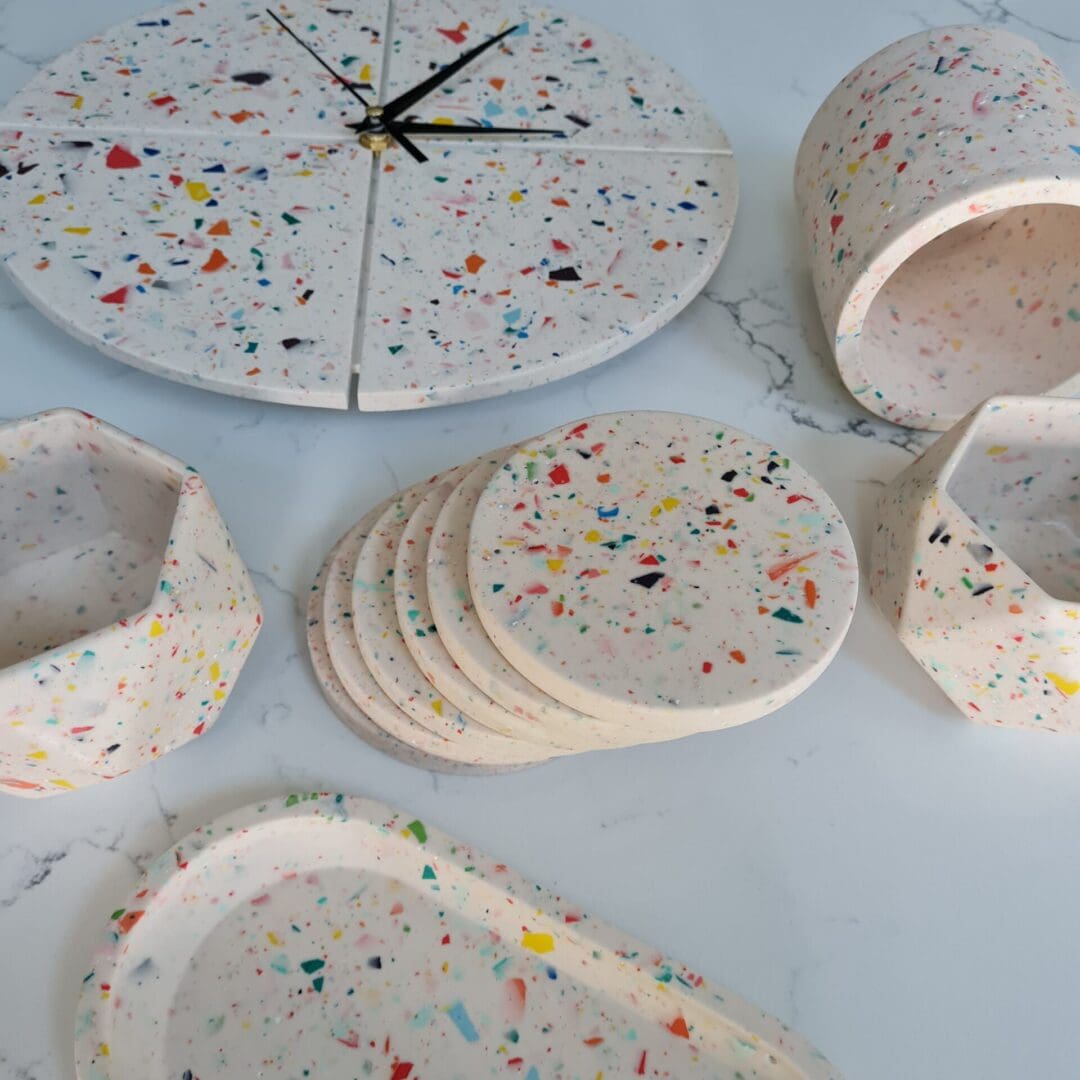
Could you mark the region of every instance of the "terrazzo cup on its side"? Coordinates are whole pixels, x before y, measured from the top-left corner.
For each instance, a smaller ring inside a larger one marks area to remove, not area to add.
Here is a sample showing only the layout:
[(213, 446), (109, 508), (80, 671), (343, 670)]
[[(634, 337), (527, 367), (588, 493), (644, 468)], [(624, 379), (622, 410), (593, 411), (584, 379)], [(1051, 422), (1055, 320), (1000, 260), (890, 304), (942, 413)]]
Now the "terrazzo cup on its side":
[(1030, 41), (996, 27), (953, 26), (918, 33), (886, 47), (851, 72), (829, 95), (807, 127), (796, 161), (795, 190), (820, 311), (844, 383), (866, 408), (886, 419), (915, 428), (945, 431), (981, 401), (995, 394), (1068, 394), (1080, 391), (1080, 99), (1057, 66)]
[(259, 598), (205, 484), (193, 468), (90, 415), (59, 408), (0, 426), (0, 727), (0, 791), (27, 797), (45, 796), (119, 776), (200, 735), (216, 721), (262, 624)]
[(891, 483), (881, 498), (871, 554), (870, 594), (910, 652), (968, 718), (981, 723), (1055, 731), (1080, 731), (1080, 399), (999, 397), (982, 404)]

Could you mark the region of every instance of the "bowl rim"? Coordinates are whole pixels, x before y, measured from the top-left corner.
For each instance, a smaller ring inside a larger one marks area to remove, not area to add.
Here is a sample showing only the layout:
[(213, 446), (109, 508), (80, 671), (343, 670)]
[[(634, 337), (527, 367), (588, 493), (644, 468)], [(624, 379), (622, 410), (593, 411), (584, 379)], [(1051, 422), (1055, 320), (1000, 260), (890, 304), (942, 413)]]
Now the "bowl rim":
[[(71, 430), (92, 430), (100, 433), (121, 447), (126, 447), (151, 460), (168, 471), (176, 483), (176, 500), (152, 593), (138, 610), (122, 619), (115, 620), (8, 665), (0, 665), (0, 681), (20, 675), (42, 663), (43, 659), (55, 654), (89, 650), (121, 631), (133, 637), (139, 625), (155, 607), (155, 600), (161, 593), (161, 585), (174, 538), (188, 522), (193, 512), (190, 498), (182, 498), (191, 478), (200, 476), (197, 471), (174, 456), (88, 412), (73, 407), (61, 406), (0, 424), (0, 441), (7, 435), (41, 424), (73, 425)], [(199, 488), (208, 496), (208, 490), (199, 477)]]
[[(1033, 578), (1019, 561), (995, 539), (989, 536), (964, 508), (947, 488), (978, 434), (986, 432), (988, 419), (1007, 408), (1048, 412), (1059, 408), (1073, 413), (1076, 419), (1080, 419), (1080, 398), (1043, 395), (996, 395), (985, 400), (973, 409), (964, 420), (966, 427), (940, 467), (934, 481), (937, 501), (950, 509), (990, 547), (1005, 554), (1028, 582), (1028, 588), (1037, 590), (1047, 605), (1062, 611), (1078, 609), (1080, 601), (1062, 598), (1051, 592)], [(1080, 452), (1080, 426), (1073, 443)]]

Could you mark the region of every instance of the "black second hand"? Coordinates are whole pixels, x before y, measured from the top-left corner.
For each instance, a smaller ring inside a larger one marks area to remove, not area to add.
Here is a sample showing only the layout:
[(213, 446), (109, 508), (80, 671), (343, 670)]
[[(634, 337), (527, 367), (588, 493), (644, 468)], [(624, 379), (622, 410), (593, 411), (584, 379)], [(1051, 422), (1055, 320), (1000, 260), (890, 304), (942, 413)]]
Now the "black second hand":
[(335, 70), (305, 42), (275, 13), (267, 7), (266, 12), (286, 33), (312, 56), (322, 67), (366, 108), (369, 104), (367, 101), (351, 83)]
[[(275, 12), (267, 7), (266, 13), (295, 41), (310, 55), (366, 109), (370, 104), (350, 82), (333, 68), (312, 48), (291, 29)], [(413, 158), (422, 164), (429, 159), (388, 120), (383, 124), (389, 132)]]

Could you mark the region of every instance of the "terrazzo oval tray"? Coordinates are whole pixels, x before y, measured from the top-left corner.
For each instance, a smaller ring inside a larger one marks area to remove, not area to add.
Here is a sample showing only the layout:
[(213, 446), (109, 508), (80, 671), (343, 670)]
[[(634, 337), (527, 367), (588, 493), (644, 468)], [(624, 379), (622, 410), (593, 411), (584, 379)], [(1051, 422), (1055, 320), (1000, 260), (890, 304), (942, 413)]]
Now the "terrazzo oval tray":
[(1054, 731), (1080, 731), (1080, 399), (999, 397), (982, 404), (890, 483), (881, 497), (871, 554), (870, 594), (906, 647), (966, 717), (979, 723)]
[(996, 394), (1075, 394), (1080, 390), (1080, 98), (1057, 65), (1032, 42), (997, 26), (951, 26), (923, 31), (889, 45), (851, 71), (829, 95), (809, 124), (796, 160), (795, 192), (809, 246), (810, 266), (824, 324), (843, 380), (862, 405), (886, 419), (916, 428), (947, 430), (982, 400)]
[(87, 414), (59, 408), (0, 426), (0, 737), (0, 791), (29, 797), (53, 794), (121, 775), (200, 735), (216, 721), (261, 627), (261, 603), (206, 485), (195, 470), (167, 454)]
[(85, 979), (76, 1022), (76, 1067), (79, 1080), (226, 1080), (256, 1076), (447, 1080), (513, 1076), (528, 1080), (637, 1076), (721, 1080), (839, 1080), (827, 1060), (779, 1022), (693, 971), (618, 933), (508, 869), (406, 816), (368, 799), (314, 794), (288, 796), (238, 811), (194, 832), (155, 861), (133, 894), (112, 913)]

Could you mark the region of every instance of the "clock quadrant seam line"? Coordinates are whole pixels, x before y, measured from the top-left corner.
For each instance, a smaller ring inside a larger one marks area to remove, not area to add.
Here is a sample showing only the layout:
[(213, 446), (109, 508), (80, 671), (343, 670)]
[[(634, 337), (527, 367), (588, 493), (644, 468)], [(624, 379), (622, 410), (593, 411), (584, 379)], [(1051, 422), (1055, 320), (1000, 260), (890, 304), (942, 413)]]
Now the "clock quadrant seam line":
[[(290, 142), (311, 145), (353, 145), (356, 140), (351, 134), (282, 132), (266, 133), (212, 131), (195, 128), (172, 129), (148, 127), (98, 126), (67, 124), (47, 124), (40, 121), (6, 122), (0, 118), (0, 130), (37, 133), (44, 132), (60, 136), (85, 136), (89, 138), (130, 137), (138, 136), (182, 140), (201, 140), (227, 142)], [(463, 129), (460, 134), (443, 137), (421, 137), (416, 140), (422, 145), (434, 148), (461, 148), (464, 144), (468, 148), (539, 152), (578, 150), (596, 153), (626, 153), (734, 157), (734, 149), (673, 145), (651, 146), (577, 142), (571, 139), (556, 140), (500, 139), (489, 139), (476, 143), (467, 142), (474, 133)]]
[(100, 138), (114, 136), (164, 138), (182, 140), (202, 139), (229, 142), (287, 141), (320, 144), (329, 143), (350, 145), (355, 143), (355, 137), (349, 134), (322, 133), (318, 135), (303, 134), (295, 132), (267, 133), (214, 131), (195, 128), (126, 127), (121, 125), (97, 126), (70, 124), (49, 124), (38, 120), (8, 121), (0, 118), (0, 131), (43, 132), (64, 136), (81, 135), (87, 138)]
[(393, 57), (392, 50), (392, 39), (396, 13), (395, 6), (396, 0), (387, 0), (387, 12), (384, 33), (383, 50), (377, 99), (376, 104), (380, 105), (385, 101), (389, 88), (390, 79), (389, 72)]
[(666, 154), (670, 156), (735, 157), (735, 150), (694, 147), (621, 145), (603, 144), (581, 144), (568, 140), (544, 141), (519, 141), (511, 138), (470, 143), (466, 137), (414, 138), (418, 145), (427, 148), (462, 148), (487, 150), (545, 152), (579, 150), (592, 153), (609, 153), (653, 155)]
[[(374, 235), (378, 218), (378, 197), (381, 173), (379, 153), (372, 153), (370, 166), (371, 170), (362, 244), (349, 372), (349, 406), (359, 409), (360, 373), (366, 326), (368, 285), (373, 254)], [(388, 85), (395, 11), (395, 0), (387, 0), (378, 100), (383, 101)]]

